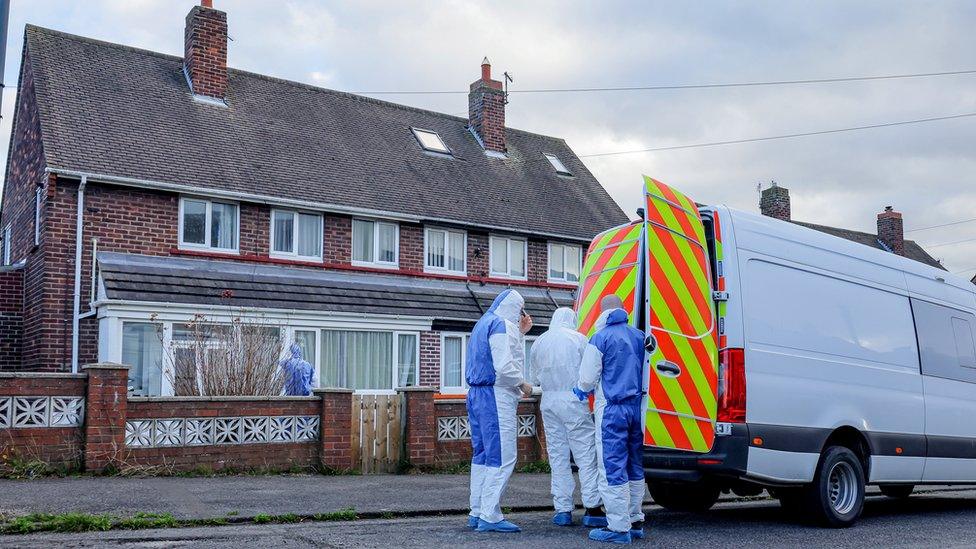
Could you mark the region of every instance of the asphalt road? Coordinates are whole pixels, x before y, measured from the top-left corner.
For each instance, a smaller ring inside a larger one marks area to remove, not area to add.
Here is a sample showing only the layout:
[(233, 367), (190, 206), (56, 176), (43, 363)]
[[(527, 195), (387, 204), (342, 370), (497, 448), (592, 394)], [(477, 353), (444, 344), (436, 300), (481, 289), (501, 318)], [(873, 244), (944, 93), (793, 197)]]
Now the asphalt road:
[[(875, 496), (869, 497), (863, 518), (855, 527), (844, 530), (830, 530), (797, 524), (784, 515), (774, 501), (760, 501), (721, 503), (706, 515), (672, 513), (649, 505), (649, 536), (634, 545), (650, 547), (802, 547), (976, 547), (976, 490), (958, 489), (920, 495), (901, 501)], [(521, 513), (508, 516), (523, 527), (522, 534), (476, 534), (466, 530), (462, 516), (361, 521), (345, 523), (311, 523), (280, 525), (240, 525), (223, 527), (74, 534), (46, 534), (0, 537), (0, 546), (7, 548), (72, 547), (186, 547), (199, 548), (284, 547), (396, 547), (429, 549), (435, 547), (557, 547), (561, 549), (598, 546), (585, 538), (586, 528), (558, 528), (549, 523), (550, 513)]]

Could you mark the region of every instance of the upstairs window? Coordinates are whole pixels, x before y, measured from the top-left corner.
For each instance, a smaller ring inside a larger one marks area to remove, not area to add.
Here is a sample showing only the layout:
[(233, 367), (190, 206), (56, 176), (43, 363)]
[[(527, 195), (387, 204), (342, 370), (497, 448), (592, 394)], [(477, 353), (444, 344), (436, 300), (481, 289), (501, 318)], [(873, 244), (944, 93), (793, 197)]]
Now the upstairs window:
[(547, 153), (543, 155), (549, 162), (558, 174), (567, 176), (571, 176), (572, 174), (561, 161), (558, 157), (552, 154)]
[(304, 213), (290, 210), (273, 209), (271, 215), (271, 228), (270, 232), (271, 246), (271, 256), (278, 257), (313, 260), (322, 261), (323, 217), (319, 214)]
[(431, 272), (439, 272), (462, 275), (466, 273), (466, 232), (427, 228), (425, 236), (425, 270)]
[(490, 272), (491, 276), (519, 279), (525, 279), (527, 270), (526, 261), (526, 240), (508, 237), (491, 236), (490, 241)]
[(360, 219), (354, 219), (352, 223), (352, 261), (353, 265), (376, 266), (390, 268), (396, 268), (398, 264), (398, 225), (394, 223)]
[(582, 255), (581, 248), (577, 246), (561, 244), (550, 243), (548, 249), (549, 281), (555, 282), (578, 283), (581, 269), (581, 261)]
[(192, 249), (204, 249), (233, 252), (238, 251), (239, 217), (239, 208), (237, 204), (200, 199), (181, 198), (180, 205), (179, 243), (181, 248)]
[(444, 154), (453, 154), (450, 149), (436, 132), (418, 128), (411, 128), (414, 135), (424, 150)]

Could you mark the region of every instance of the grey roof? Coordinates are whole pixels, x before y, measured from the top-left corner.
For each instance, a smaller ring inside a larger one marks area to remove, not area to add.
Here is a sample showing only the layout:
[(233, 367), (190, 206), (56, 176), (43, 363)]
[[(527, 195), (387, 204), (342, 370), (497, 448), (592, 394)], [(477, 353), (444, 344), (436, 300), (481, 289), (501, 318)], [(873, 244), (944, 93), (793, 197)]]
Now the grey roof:
[[(809, 223), (797, 221), (790, 222), (828, 234), (866, 245), (870, 247), (887, 251), (891, 251), (880, 242), (877, 235), (869, 233)], [(945, 270), (945, 268), (941, 263), (926, 252), (922, 247), (912, 240), (905, 240), (904, 245), (905, 257), (912, 259), (931, 266)]]
[[(193, 100), (185, 79), (180, 58), (27, 25), (26, 47), (34, 73), (45, 154), (48, 167), (321, 204), (399, 213), (414, 217), (585, 239), (629, 219), (563, 140), (507, 128), (508, 159), (488, 158), (462, 118), (231, 69), (226, 108)], [(453, 157), (423, 152), (409, 128), (413, 126), (436, 131), (454, 152)], [(558, 176), (542, 153), (556, 154), (575, 176)]]
[[(482, 286), (446, 280), (434, 280), (391, 275), (306, 269), (225, 261), (137, 255), (112, 252), (98, 252), (99, 273), (105, 289), (105, 297), (110, 300), (197, 305), (218, 305), (247, 308), (274, 308), (298, 310), (424, 317), (451, 321), (474, 322), (487, 310), (495, 296), (507, 287), (493, 284)], [(547, 325), (556, 306), (573, 306), (573, 291), (525, 287), (516, 287), (526, 302), (525, 308), (538, 327)]]

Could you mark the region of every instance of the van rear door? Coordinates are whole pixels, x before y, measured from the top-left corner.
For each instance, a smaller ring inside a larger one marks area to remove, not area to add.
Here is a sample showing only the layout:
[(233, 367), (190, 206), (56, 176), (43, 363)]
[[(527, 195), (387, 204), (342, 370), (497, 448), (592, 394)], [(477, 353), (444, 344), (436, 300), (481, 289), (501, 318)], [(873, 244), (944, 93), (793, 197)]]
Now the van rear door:
[(644, 430), (645, 445), (707, 453), (714, 443), (717, 400), (718, 359), (714, 307), (704, 226), (695, 203), (683, 194), (658, 181), (645, 176), (645, 210), (644, 313), (651, 342), (647, 371), (648, 393)]
[(596, 330), (596, 322), (600, 314), (600, 300), (605, 296), (615, 294), (620, 297), (629, 316), (632, 325), (635, 325), (642, 286), (639, 282), (641, 254), (643, 243), (644, 224), (639, 221), (610, 229), (596, 236), (591, 242), (581, 274), (575, 309), (578, 316), (578, 330), (589, 338)]

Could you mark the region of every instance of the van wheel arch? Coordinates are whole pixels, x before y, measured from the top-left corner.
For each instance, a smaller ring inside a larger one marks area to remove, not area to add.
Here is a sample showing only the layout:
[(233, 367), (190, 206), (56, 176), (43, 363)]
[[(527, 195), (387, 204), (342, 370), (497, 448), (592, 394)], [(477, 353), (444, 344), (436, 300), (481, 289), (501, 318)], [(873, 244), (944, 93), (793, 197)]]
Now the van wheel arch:
[(851, 450), (858, 457), (863, 469), (865, 479), (870, 479), (870, 469), (872, 450), (869, 442), (865, 436), (856, 428), (851, 426), (843, 426), (834, 430), (827, 438), (821, 448), (821, 456), (830, 446), (843, 446)]

